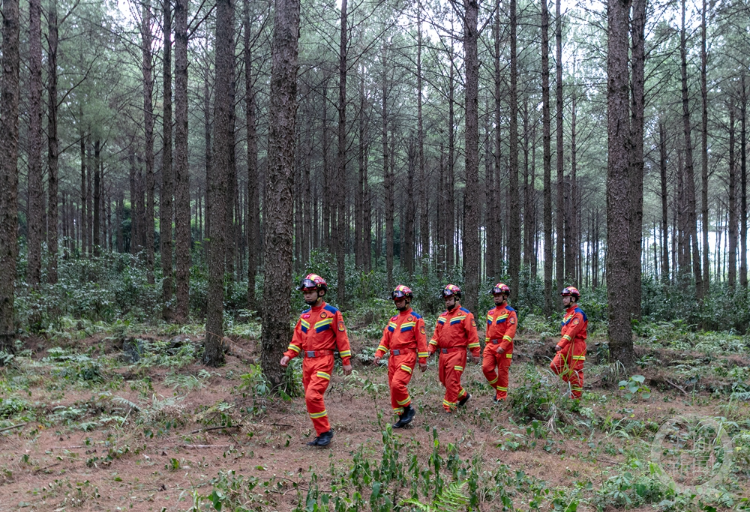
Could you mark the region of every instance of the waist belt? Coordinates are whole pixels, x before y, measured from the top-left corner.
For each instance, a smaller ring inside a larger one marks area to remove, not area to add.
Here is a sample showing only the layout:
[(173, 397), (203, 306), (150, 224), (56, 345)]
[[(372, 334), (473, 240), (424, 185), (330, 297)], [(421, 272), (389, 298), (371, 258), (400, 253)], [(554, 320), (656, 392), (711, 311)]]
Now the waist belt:
[(438, 348), (439, 352), (444, 354), (457, 352), (460, 351), (465, 351), (467, 347), (455, 347), (451, 348)]
[(411, 348), (404, 348), (400, 349), (395, 349), (390, 351), (391, 355), (399, 356), (397, 355), (403, 355), (407, 353), (415, 353), (417, 349)]
[(323, 350), (309, 351), (305, 351), (304, 353), (304, 357), (307, 358), (312, 358), (321, 357), (327, 355), (333, 355), (334, 350), (326, 349), (321, 349)]

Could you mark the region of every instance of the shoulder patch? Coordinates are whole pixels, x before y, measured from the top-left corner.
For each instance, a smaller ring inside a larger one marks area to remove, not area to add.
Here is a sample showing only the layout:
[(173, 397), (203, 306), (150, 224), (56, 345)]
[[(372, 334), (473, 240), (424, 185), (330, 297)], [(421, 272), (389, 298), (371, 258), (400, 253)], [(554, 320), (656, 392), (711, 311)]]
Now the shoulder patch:
[(472, 327), (476, 327), (476, 322), (473, 318), (472, 321)]
[(338, 329), (341, 333), (342, 332), (346, 329), (345, 328), (343, 320), (340, 320), (338, 323)]
[(420, 328), (420, 332), (422, 335), (426, 335), (426, 332), (425, 327), (423, 324)]
[(511, 325), (515, 324), (515, 320), (516, 322), (515, 318), (510, 318), (510, 323)]
[(339, 311), (338, 309), (334, 307), (329, 304), (325, 304), (327, 305), (323, 308), (333, 314), (334, 314)]
[(467, 309), (463, 307), (462, 308), (461, 306), (460, 311), (467, 313), (469, 313), (471, 312)]

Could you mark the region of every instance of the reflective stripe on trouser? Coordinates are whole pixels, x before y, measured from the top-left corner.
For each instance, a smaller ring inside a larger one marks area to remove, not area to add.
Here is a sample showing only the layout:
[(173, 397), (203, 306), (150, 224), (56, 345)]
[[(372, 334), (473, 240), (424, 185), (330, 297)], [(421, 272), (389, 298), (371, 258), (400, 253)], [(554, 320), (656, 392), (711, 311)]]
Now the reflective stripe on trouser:
[(485, 347), (483, 354), (482, 367), (482, 371), (492, 387), (496, 389), (496, 399), (506, 399), (509, 379), (509, 368), (511, 364), (512, 358), (506, 357), (510, 354), (503, 354), (501, 355), (496, 352), (498, 345), (488, 343)]
[(388, 376), (392, 406), (394, 411), (397, 415), (401, 415), (406, 407), (412, 402), (407, 388), (416, 364), (417, 354), (412, 351), (405, 351), (405, 353), (398, 355), (391, 355), (389, 359)]
[[(464, 350), (448, 353), (441, 353), (439, 363), (439, 377), (440, 381), (446, 388), (443, 404), (444, 410), (449, 411), (455, 409), (457, 403), (461, 398), (465, 397), (467, 393), (461, 386), (461, 377), (467, 361), (467, 352)], [(462, 368), (458, 371), (456, 368)]]
[(330, 376), (334, 367), (334, 358), (332, 354), (321, 357), (309, 358), (305, 358), (303, 362), (303, 385), (305, 392), (305, 397), (307, 410), (316, 431), (317, 435), (330, 430), (330, 425), (324, 401), (324, 394), (330, 382)]
[(560, 375), (563, 381), (569, 383), (571, 388), (571, 397), (577, 399), (581, 397), (584, 383), (584, 372), (583, 372), (586, 350), (586, 346), (585, 342), (576, 342), (571, 348), (557, 353), (550, 364), (550, 369), (556, 374)]

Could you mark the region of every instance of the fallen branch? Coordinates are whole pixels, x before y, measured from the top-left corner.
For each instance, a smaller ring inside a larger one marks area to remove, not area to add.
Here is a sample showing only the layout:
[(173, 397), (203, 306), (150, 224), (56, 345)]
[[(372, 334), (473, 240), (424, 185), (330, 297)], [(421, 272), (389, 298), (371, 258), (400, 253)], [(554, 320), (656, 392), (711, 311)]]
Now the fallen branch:
[(191, 445), (183, 444), (181, 445), (177, 445), (178, 447), (192, 449), (201, 449), (222, 448), (229, 448), (230, 446), (229, 444), (217, 445)]
[(227, 426), (209, 427), (195, 430), (190, 432), (190, 434), (192, 434), (209, 431), (225, 429), (234, 428), (240, 428), (243, 426), (240, 424), (237, 425)]
[(273, 426), (285, 427), (292, 428), (295, 426), (287, 424), (274, 423), (269, 424)]
[(684, 395), (689, 396), (689, 393), (682, 387), (673, 382), (668, 379), (665, 379), (665, 382), (682, 392)]
[(17, 428), (23, 427), (27, 425), (27, 423), (23, 423), (23, 424), (14, 425), (0, 429), (0, 433)]

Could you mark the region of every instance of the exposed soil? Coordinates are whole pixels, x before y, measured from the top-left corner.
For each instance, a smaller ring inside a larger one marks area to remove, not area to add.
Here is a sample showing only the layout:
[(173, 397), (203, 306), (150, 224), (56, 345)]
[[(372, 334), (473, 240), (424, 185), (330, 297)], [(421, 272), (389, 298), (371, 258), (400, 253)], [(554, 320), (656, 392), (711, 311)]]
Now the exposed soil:
[[(85, 511), (118, 510), (188, 510), (193, 504), (193, 494), (208, 495), (212, 488), (211, 479), (227, 469), (265, 481), (275, 477), (282, 485), (266, 493), (270, 503), (263, 510), (291, 510), (299, 500), (295, 484), (304, 495), (312, 470), (318, 475), (320, 488), (326, 490), (326, 474), (329, 467), (347, 468), (354, 452), (360, 449), (374, 458), (380, 457), (383, 426), (392, 419), (385, 370), (354, 364), (360, 378), (368, 378), (378, 387), (372, 395), (352, 385), (353, 377), (334, 376), (325, 400), (336, 438), (328, 449), (311, 448), (305, 445), (314, 435), (302, 397), (289, 402), (256, 400), (237, 392), (238, 376), (248, 372), (248, 363), (256, 358), (254, 341), (237, 339), (230, 343), (226, 366), (215, 370), (195, 364), (179, 369), (180, 374), (196, 376), (203, 368), (212, 374), (202, 388), (184, 392), (165, 384), (169, 369), (154, 367), (145, 369), (128, 366), (112, 369), (107, 375), (122, 377), (121, 385), (111, 393), (146, 408), (142, 384), (147, 377), (153, 389), (147, 392), (159, 401), (179, 394), (180, 400), (160, 410), (154, 421), (139, 426), (130, 420), (121, 428), (115, 421), (87, 432), (75, 429), (75, 425), (47, 428), (37, 423), (0, 433), (0, 510), (65, 510), (74, 508)], [(443, 413), (436, 369), (432, 364), (426, 374), (415, 374), (410, 390), (419, 411), (413, 425), (396, 433), (425, 462), (432, 451), (433, 429), (437, 431), (442, 447), (453, 442), (464, 460), (479, 454), (491, 470), (498, 462), (547, 482), (550, 487), (572, 487), (575, 482), (590, 481), (597, 488), (625, 462), (628, 445), (641, 442), (616, 440), (595, 429), (573, 437), (550, 432), (551, 449), (543, 450), (544, 439), (536, 447), (511, 451), (501, 449), (502, 429), (524, 431), (513, 423), (508, 405), (496, 407), (482, 387), (484, 379), (479, 366), (469, 366), (463, 380), (473, 396), (464, 409), (453, 415)], [(646, 401), (601, 404), (598, 400), (584, 399), (583, 406), (592, 408), (595, 414), (615, 420), (648, 420), (659, 424), (678, 413), (717, 416), (717, 406), (709, 400), (687, 399), (690, 392), (666, 384)], [(71, 386), (62, 392), (46, 386), (54, 376), (41, 370), (43, 377), (25, 399), (50, 414), (59, 408), (86, 405), (90, 413), (84, 421), (94, 421), (114, 414), (111, 400), (98, 399), (97, 391)], [(526, 351), (520, 342), (510, 379), (511, 390), (520, 378), (524, 361), (539, 361), (548, 348), (545, 343)], [(122, 341), (95, 336), (74, 343), (83, 353), (87, 347), (102, 347), (105, 354), (115, 354), (123, 349)], [(615, 442), (626, 449), (591, 458), (589, 444)], [(231, 405), (225, 417), (233, 422), (232, 428), (221, 428), (220, 411), (204, 410), (223, 401)], [(658, 388), (670, 378), (661, 368), (646, 375)], [(657, 356), (664, 361), (693, 356), (659, 349)], [(134, 418), (139, 412), (124, 406), (117, 412)], [(266, 408), (261, 414), (247, 414), (254, 407)], [(599, 389), (596, 393), (613, 396), (614, 391)], [(496, 505), (482, 504), (482, 510), (496, 510)], [(353, 338), (354, 352), (363, 342)], [(736, 357), (738, 364), (750, 364), (745, 358)], [(47, 353), (40, 349), (35, 357), (39, 360)], [(593, 510), (581, 504), (577, 510)]]

